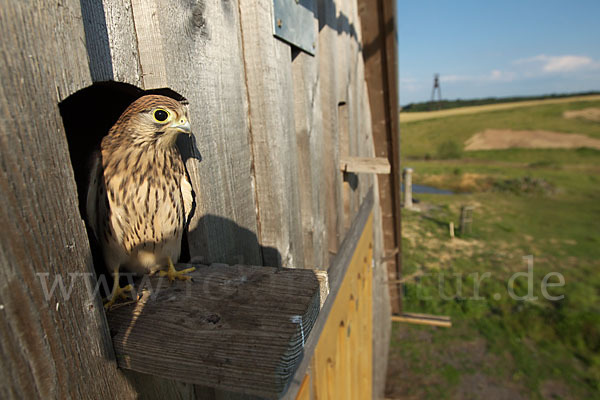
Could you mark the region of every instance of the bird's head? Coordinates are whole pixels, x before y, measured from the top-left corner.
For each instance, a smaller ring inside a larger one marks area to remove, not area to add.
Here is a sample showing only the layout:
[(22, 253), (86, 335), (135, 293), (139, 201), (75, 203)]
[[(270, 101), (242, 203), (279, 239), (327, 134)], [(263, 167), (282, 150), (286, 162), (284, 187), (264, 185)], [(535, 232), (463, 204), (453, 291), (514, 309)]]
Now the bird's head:
[(181, 133), (192, 134), (191, 128), (186, 109), (183, 104), (169, 97), (158, 95), (147, 95), (138, 99), (128, 107), (111, 130), (111, 134), (117, 136), (123, 135), (131, 140), (134, 144), (143, 145), (155, 144), (156, 146), (167, 147), (174, 146), (178, 135)]

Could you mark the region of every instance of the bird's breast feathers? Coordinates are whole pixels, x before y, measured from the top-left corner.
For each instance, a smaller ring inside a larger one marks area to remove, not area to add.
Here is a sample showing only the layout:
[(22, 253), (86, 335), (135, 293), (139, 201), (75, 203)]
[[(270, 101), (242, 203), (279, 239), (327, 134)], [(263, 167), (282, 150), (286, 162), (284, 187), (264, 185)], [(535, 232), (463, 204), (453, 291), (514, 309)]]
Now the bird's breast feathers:
[(158, 267), (166, 262), (167, 256), (176, 261), (179, 256), (182, 236), (186, 220), (187, 199), (189, 196), (191, 208), (191, 185), (187, 182), (181, 159), (164, 164), (162, 155), (157, 155), (158, 162), (144, 165), (142, 169), (126, 168), (105, 178), (108, 201), (108, 228), (112, 234), (108, 236), (113, 240), (112, 247), (117, 246), (129, 257), (127, 262), (129, 269), (137, 270), (141, 268), (152, 270), (154, 266)]

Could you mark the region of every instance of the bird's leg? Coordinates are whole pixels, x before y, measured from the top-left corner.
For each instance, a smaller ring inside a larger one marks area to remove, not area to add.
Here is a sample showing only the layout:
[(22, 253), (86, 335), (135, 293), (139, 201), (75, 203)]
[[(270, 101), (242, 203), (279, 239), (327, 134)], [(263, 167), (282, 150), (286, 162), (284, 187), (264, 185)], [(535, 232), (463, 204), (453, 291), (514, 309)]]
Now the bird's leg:
[(191, 279), (191, 276), (185, 274), (195, 271), (196, 268), (194, 267), (189, 268), (179, 271), (176, 270), (170, 257), (168, 259), (168, 271), (161, 270), (159, 273), (160, 276), (167, 276), (170, 282), (172, 282), (176, 279), (183, 280), (187, 280)]
[(109, 299), (104, 305), (105, 309), (110, 309), (118, 298), (125, 299), (127, 298), (126, 292), (129, 292), (133, 289), (131, 284), (126, 285), (125, 287), (121, 288), (119, 284), (119, 269), (117, 268), (113, 275), (113, 279), (114, 279), (112, 292)]

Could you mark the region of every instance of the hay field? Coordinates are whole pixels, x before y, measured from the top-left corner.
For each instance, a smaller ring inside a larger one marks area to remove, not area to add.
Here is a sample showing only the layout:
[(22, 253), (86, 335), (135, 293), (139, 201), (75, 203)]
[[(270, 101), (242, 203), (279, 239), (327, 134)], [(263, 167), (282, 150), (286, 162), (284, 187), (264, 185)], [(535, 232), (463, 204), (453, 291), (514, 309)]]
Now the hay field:
[(400, 123), (409, 122), (460, 115), (472, 114), (477, 113), (494, 111), (551, 104), (571, 103), (581, 101), (596, 101), (600, 100), (600, 95), (592, 95), (590, 96), (580, 96), (565, 98), (537, 100), (508, 103), (493, 104), (478, 106), (463, 107), (446, 110), (423, 112), (400, 112)]

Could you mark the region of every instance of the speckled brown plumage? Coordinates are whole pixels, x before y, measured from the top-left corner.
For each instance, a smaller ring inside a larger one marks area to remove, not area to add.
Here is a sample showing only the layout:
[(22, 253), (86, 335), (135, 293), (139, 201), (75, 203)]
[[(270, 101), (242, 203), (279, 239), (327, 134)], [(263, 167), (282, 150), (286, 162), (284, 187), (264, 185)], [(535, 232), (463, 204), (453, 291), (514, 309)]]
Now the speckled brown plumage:
[[(100, 151), (95, 160), (90, 179), (87, 202), (88, 220), (101, 246), (107, 268), (117, 274), (120, 266), (134, 273), (152, 273), (166, 266), (171, 261), (176, 262), (180, 254), (183, 230), (191, 209), (192, 201), (192, 188), (186, 177), (184, 165), (175, 143), (179, 132), (191, 133), (186, 111), (183, 105), (171, 98), (155, 95), (149, 95), (140, 98), (129, 106), (102, 141)], [(168, 119), (161, 120), (166, 114)]]

